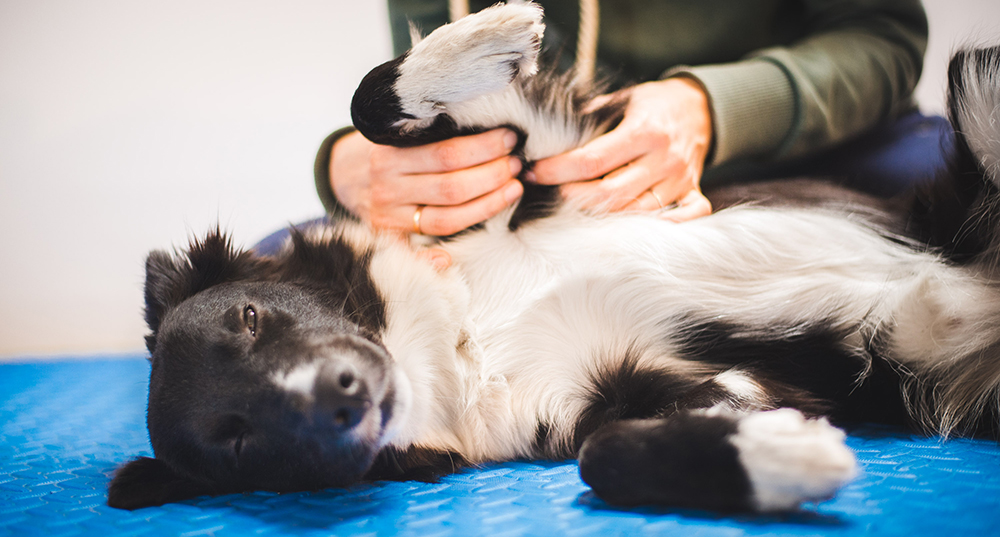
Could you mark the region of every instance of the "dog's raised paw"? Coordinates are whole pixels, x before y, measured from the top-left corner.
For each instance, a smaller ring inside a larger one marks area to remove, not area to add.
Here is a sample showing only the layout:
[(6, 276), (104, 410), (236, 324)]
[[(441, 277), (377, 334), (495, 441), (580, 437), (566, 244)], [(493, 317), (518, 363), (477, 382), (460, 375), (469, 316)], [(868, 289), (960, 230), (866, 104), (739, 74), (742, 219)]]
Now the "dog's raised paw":
[(496, 5), (437, 29), (413, 47), (399, 67), (399, 76), (394, 86), (404, 113), (418, 119), (432, 118), (446, 111), (448, 104), (465, 101), (502, 90), (519, 76), (531, 76), (537, 72), (537, 59), (544, 30), (541, 8), (533, 3)]

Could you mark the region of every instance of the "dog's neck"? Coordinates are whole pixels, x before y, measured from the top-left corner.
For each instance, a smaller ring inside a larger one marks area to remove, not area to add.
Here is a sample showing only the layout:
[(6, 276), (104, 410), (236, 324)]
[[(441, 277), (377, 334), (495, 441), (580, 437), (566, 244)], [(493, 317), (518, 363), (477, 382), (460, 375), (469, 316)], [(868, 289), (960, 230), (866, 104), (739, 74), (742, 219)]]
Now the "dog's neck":
[(371, 261), (371, 275), (382, 297), (393, 297), (386, 304), (386, 326), (381, 340), (395, 360), (398, 406), (386, 436), (387, 443), (403, 448), (415, 445), (446, 451), (465, 451), (454, 431), (463, 413), (462, 402), (455, 400), (455, 393), (462, 393), (466, 372), (473, 364), (465, 365), (476, 357), (467, 351), (474, 347), (465, 325), (469, 301), (467, 287), (452, 269), (439, 274), (429, 263), (420, 260), (404, 243), (385, 240), (379, 242)]

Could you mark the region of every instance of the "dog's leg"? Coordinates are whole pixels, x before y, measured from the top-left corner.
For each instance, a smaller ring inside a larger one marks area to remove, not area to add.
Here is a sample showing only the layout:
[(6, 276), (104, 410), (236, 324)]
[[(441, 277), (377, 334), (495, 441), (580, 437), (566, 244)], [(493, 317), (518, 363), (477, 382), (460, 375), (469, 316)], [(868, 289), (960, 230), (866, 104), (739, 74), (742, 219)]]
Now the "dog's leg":
[(856, 475), (856, 464), (853, 454), (844, 444), (845, 434), (823, 419), (807, 419), (798, 411), (786, 408), (772, 411), (739, 413), (717, 409), (679, 412), (667, 418), (611, 422), (599, 429), (584, 442), (579, 455), (581, 476), (603, 500), (616, 505), (652, 504), (727, 511), (781, 511), (795, 509), (803, 503), (828, 499)]
[(369, 139), (378, 143), (401, 146), (421, 144), (466, 132), (471, 123), (483, 123), (482, 128), (501, 126), (504, 121), (497, 121), (491, 111), (485, 110), (485, 119), (481, 122), (462, 120), (457, 122), (448, 116), (453, 106), (503, 91), (517, 78), (534, 75), (537, 71), (537, 58), (544, 29), (541, 9), (536, 4), (497, 5), (437, 29), (403, 55), (374, 69), (361, 82), (352, 102), (352, 118), (356, 127)]

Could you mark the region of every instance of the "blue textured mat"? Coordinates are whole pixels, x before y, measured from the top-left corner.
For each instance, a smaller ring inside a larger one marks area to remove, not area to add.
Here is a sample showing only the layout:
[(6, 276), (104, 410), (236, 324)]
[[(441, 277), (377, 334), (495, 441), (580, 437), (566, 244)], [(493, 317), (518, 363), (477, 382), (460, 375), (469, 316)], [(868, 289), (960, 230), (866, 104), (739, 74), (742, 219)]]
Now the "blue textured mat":
[(832, 500), (786, 516), (719, 516), (707, 513), (648, 509), (613, 510), (592, 496), (579, 478), (574, 462), (526, 462), (497, 464), (447, 477), (437, 484), (379, 483), (316, 493), (231, 495), (127, 512), (106, 507), (105, 486), (115, 466), (131, 457), (151, 454), (144, 425), (147, 362), (137, 358), (0, 365), (0, 535), (321, 535), (590, 535), (651, 534), (723, 536), (778, 534), (803, 535), (1000, 535), (1000, 447), (988, 441), (922, 439), (892, 429), (866, 428), (853, 431), (848, 443), (858, 452), (864, 474)]

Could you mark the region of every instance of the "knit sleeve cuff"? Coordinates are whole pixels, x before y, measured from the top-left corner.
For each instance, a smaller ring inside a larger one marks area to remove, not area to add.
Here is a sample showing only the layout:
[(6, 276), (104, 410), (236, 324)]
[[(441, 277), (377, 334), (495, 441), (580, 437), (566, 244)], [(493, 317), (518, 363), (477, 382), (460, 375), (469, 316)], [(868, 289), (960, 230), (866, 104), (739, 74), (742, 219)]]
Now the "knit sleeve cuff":
[(685, 76), (693, 78), (702, 84), (708, 96), (713, 118), (713, 150), (706, 165), (715, 165), (733, 160), (766, 157), (778, 152), (791, 131), (796, 117), (796, 104), (794, 91), (788, 77), (780, 66), (765, 59), (751, 59), (733, 63), (694, 67), (680, 66), (666, 72), (664, 77)]
[(336, 198), (332, 187), (329, 169), (333, 146), (339, 139), (357, 130), (352, 126), (339, 129), (328, 136), (322, 143), (317, 153), (314, 166), (314, 176), (317, 193), (327, 213), (332, 220), (338, 220), (346, 218), (356, 219)]

